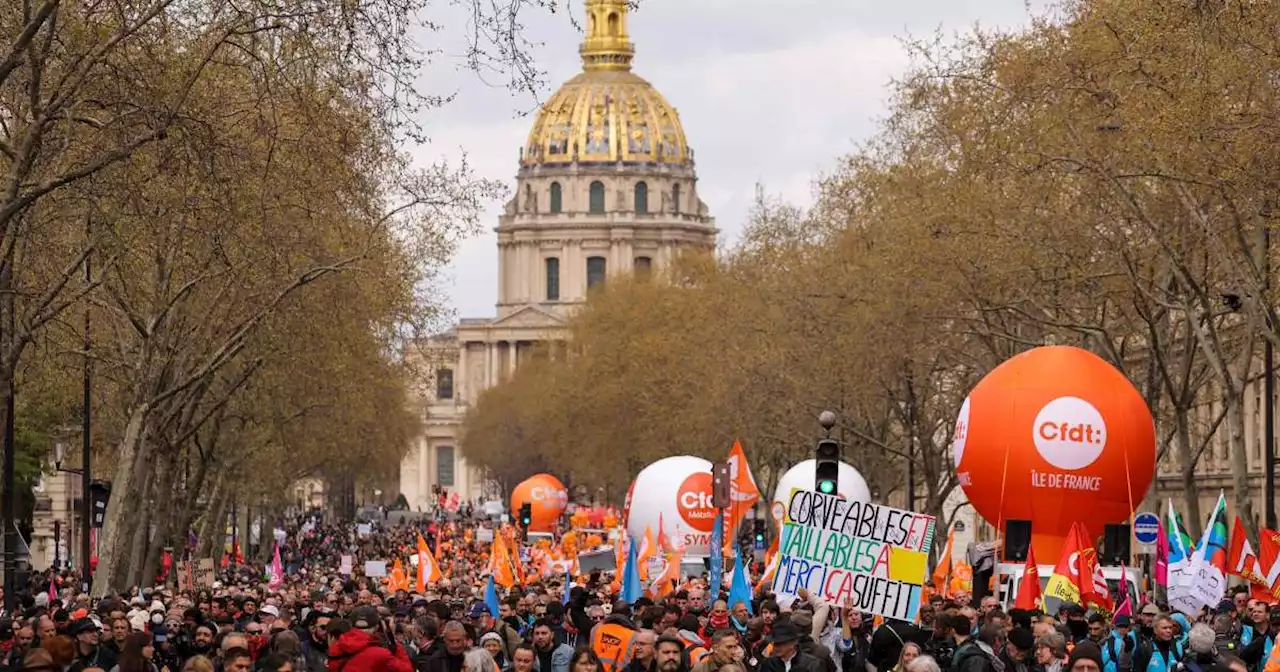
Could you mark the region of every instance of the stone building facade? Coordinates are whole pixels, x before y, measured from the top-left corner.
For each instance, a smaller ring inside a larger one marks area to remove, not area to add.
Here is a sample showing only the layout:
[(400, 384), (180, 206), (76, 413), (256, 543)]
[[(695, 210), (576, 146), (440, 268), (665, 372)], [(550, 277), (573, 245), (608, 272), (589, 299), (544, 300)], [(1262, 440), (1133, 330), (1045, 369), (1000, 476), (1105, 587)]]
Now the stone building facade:
[(615, 275), (652, 272), (663, 268), (684, 251), (714, 249), (718, 230), (698, 193), (694, 159), (676, 110), (653, 86), (630, 70), (634, 50), (628, 36), (627, 0), (585, 0), (586, 34), (580, 48), (584, 70), (561, 86), (542, 107), (520, 152), (513, 197), (507, 202), (497, 225), (499, 284), (495, 318), (464, 318), (451, 330), (418, 344), (407, 356), (419, 362), (425, 383), (416, 398), (426, 429), (412, 445), (400, 467), (400, 489), (413, 509), (427, 508), (437, 486), (466, 500), (488, 495), (484, 473), (467, 462), (459, 434), (461, 422), (482, 391), (507, 379), (540, 344), (559, 347), (568, 336), (567, 321), (593, 290)]

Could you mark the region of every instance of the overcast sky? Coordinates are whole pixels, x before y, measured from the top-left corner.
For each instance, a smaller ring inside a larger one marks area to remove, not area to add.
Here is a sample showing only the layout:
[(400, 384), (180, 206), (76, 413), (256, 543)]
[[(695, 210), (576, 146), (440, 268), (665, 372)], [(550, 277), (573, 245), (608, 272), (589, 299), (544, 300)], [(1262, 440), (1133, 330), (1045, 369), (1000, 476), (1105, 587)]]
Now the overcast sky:
[[(1033, 12), (1043, 12), (1042, 0), (987, 0), (643, 0), (628, 22), (635, 49), (634, 71), (651, 82), (676, 107), (697, 158), (699, 192), (721, 229), (721, 244), (734, 240), (741, 230), (757, 183), (799, 205), (811, 203), (813, 179), (872, 133), (885, 113), (889, 80), (903, 73), (908, 63), (900, 38), (968, 30), (973, 26), (1010, 28), (1028, 24)], [(540, 70), (547, 72), (548, 87), (537, 96), (509, 92), (500, 76), (488, 82), (459, 66), (464, 18), (445, 9), (433, 17), (444, 29), (421, 37), (442, 52), (423, 74), (422, 88), (435, 93), (456, 93), (455, 100), (423, 117), (432, 143), (411, 149), (416, 161), (428, 163), (465, 152), (479, 174), (513, 184), (518, 157), (538, 102), (581, 69), (577, 51), (581, 36), (564, 13), (552, 15), (530, 8), (522, 17)], [(445, 284), (453, 310), (458, 317), (491, 317), (498, 288), (494, 227), (502, 204), (493, 201), (485, 214), (484, 233), (462, 244)], [(568, 0), (574, 17), (582, 17), (582, 0)]]

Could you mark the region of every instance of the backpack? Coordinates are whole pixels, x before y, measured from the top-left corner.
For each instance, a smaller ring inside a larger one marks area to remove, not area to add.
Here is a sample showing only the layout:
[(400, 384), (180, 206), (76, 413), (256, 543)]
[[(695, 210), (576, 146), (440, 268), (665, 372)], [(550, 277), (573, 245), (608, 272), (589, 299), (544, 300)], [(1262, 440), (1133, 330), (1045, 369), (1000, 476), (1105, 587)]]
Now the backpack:
[(1117, 638), (1111, 637), (1106, 643), (1108, 656), (1110, 660), (1116, 662), (1116, 667), (1119, 672), (1128, 672), (1132, 671), (1134, 647), (1129, 645), (1133, 643), (1127, 637), (1120, 640), (1119, 652), (1116, 651)]

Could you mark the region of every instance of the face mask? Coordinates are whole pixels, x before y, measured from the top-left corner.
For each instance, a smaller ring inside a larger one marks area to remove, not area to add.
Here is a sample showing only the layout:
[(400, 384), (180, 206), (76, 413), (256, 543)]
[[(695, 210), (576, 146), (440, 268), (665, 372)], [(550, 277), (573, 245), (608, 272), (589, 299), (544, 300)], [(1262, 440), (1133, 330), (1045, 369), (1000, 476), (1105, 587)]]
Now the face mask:
[(154, 625), (158, 625), (163, 624), (164, 620), (164, 615), (158, 612), (151, 615), (151, 621)]

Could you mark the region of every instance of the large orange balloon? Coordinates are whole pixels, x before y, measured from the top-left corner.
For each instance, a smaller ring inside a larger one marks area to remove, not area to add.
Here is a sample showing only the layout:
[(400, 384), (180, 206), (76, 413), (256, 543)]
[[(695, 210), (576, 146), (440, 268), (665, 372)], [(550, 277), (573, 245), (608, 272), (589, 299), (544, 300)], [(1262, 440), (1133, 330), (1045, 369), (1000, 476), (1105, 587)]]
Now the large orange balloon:
[(512, 493), (511, 504), (513, 514), (517, 514), (524, 503), (531, 503), (531, 518), (530, 531), (549, 532), (567, 507), (567, 491), (563, 483), (553, 476), (544, 473), (535, 475), (517, 485)]
[(975, 386), (960, 410), (953, 447), (958, 479), (974, 508), (990, 523), (1001, 528), (1007, 519), (1032, 521), (1032, 544), (1038, 563), (1056, 564), (1064, 538), (1075, 521), (1083, 522), (1091, 536), (1101, 535), (1105, 524), (1127, 522), (1148, 489), (1155, 471), (1155, 438), (1152, 417), (1141, 395), (1123, 374), (1096, 355), (1076, 347), (1051, 346), (1032, 349), (1000, 364)]

